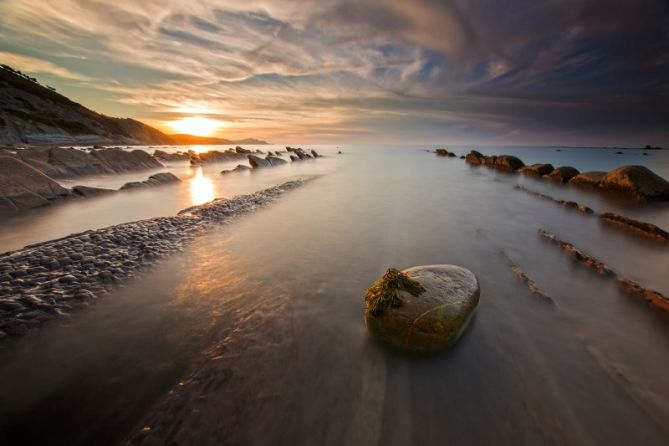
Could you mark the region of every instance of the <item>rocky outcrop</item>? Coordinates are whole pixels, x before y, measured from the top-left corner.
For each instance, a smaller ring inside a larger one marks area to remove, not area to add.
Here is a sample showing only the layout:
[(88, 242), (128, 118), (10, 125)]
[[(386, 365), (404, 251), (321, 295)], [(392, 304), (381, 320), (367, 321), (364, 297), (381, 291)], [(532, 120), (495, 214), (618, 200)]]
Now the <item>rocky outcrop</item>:
[(311, 159), (314, 157), (313, 156), (305, 152), (302, 148), (298, 148), (286, 147), (287, 152), (291, 152), (295, 155), (294, 156), (290, 156), (291, 160), (294, 161), (307, 159)]
[(539, 229), (539, 236), (559, 246), (569, 255), (575, 260), (593, 269), (602, 275), (611, 276), (615, 276), (615, 273), (603, 263), (594, 257), (584, 252), (577, 248), (571, 243), (563, 241), (553, 234), (548, 232), (543, 229)]
[(514, 274), (521, 280), (531, 294), (545, 302), (555, 305), (554, 300), (545, 292), (522, 270), (506, 252), (502, 250), (501, 255), (505, 257)]
[(669, 233), (666, 231), (653, 224), (640, 221), (621, 216), (613, 213), (602, 213), (599, 218), (606, 222), (614, 224), (619, 227), (621, 227), (639, 234), (662, 242), (669, 243)]
[(480, 290), (477, 279), (471, 271), (452, 265), (433, 265), (416, 267), (401, 271), (391, 269), (368, 290), (365, 296), (365, 319), (368, 330), (377, 338), (397, 348), (418, 353), (433, 353), (452, 345), (465, 330), (479, 300)]
[(551, 201), (558, 204), (562, 205), (569, 209), (573, 209), (586, 214), (594, 214), (594, 211), (589, 207), (585, 205), (579, 204), (577, 202), (559, 199), (557, 199), (546, 194), (528, 189), (521, 185), (515, 185), (514, 189), (522, 191), (536, 197)]
[(569, 180), (568, 183), (571, 185), (583, 186), (594, 187), (599, 187), (603, 179), (607, 174), (606, 172), (598, 171), (591, 171), (589, 172), (584, 172), (580, 173)]
[(95, 197), (107, 195), (117, 192), (116, 190), (86, 186), (81, 185), (77, 185), (72, 188), (72, 195), (76, 197), (90, 198)]
[(138, 274), (140, 270), (171, 254), (180, 250), (192, 239), (210, 228), (233, 220), (235, 216), (251, 212), (272, 202), (286, 192), (302, 185), (303, 181), (291, 181), (253, 194), (226, 199), (218, 199), (206, 204), (189, 208), (175, 216), (154, 218), (71, 235), (64, 238), (34, 245), (0, 255), (0, 339), (21, 336), (51, 319), (68, 315), (78, 309), (87, 307), (97, 299), (106, 295), (116, 287)]
[(541, 176), (549, 174), (554, 170), (554, 166), (551, 164), (545, 164), (540, 163), (536, 164), (533, 164), (529, 166), (525, 166), (519, 169), (520, 174), (521, 173), (538, 176)]
[(601, 181), (600, 185), (604, 190), (615, 191), (630, 195), (643, 200), (669, 200), (669, 182), (656, 174), (649, 169), (643, 166), (623, 166), (608, 173)]
[(145, 151), (139, 149), (128, 151), (118, 148), (105, 148), (107, 149), (92, 150), (91, 155), (101, 161), (112, 169), (116, 173), (147, 169), (161, 168), (164, 167), (161, 163)]
[(579, 172), (576, 168), (569, 166), (563, 166), (556, 168), (550, 173), (544, 176), (548, 179), (562, 183), (566, 183), (571, 179), (579, 174)]
[(160, 150), (155, 150), (153, 156), (160, 161), (168, 162), (181, 161), (186, 161), (190, 160), (191, 156), (189, 153), (179, 152), (174, 153), (170, 153)]
[(68, 195), (69, 191), (52, 179), (29, 165), (15, 158), (6, 156), (0, 156), (0, 215), (4, 215), (18, 211), (34, 208), (48, 204), (53, 201)]
[(247, 171), (251, 170), (252, 169), (248, 166), (242, 165), (240, 164), (235, 167), (236, 168), (221, 171), (221, 174), (226, 174), (234, 172)]
[(476, 165), (485, 165), (499, 169), (510, 171), (515, 171), (525, 166), (524, 164), (519, 158), (510, 155), (488, 156), (482, 155), (479, 151), (472, 150), (466, 155), (465, 159), (468, 163)]
[(261, 158), (257, 156), (253, 155), (248, 155), (249, 164), (255, 169), (260, 168), (276, 166), (283, 164), (286, 164), (286, 161), (278, 157), (274, 156), (268, 156), (265, 158)]
[(147, 180), (140, 182), (133, 182), (125, 183), (119, 190), (126, 190), (158, 186), (173, 183), (180, 182), (181, 180), (173, 174), (168, 172), (151, 175)]

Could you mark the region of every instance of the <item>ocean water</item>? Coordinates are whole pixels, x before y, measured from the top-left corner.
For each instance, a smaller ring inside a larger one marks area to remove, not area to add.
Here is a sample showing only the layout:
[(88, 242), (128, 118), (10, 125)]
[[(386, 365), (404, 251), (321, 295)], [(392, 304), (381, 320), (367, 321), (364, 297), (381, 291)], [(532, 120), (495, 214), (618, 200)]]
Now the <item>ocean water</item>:
[[(183, 184), (45, 208), (2, 225), (0, 240), (4, 250), (86, 229), (175, 212), (214, 197), (247, 193), (297, 177), (318, 177), (267, 208), (199, 237), (184, 253), (172, 257), (122, 289), (66, 321), (55, 322), (0, 353), (0, 437), (7, 444), (116, 444), (145, 425), (171, 418), (174, 428), (170, 438), (193, 444), (549, 444), (665, 445), (669, 440), (669, 317), (620, 292), (612, 281), (580, 265), (536, 234), (542, 227), (600, 259), (622, 275), (669, 296), (669, 251), (666, 246), (617, 230), (590, 217), (513, 189), (514, 184), (588, 205), (600, 212), (611, 211), (669, 228), (669, 205), (658, 203), (644, 204), (467, 164), (463, 160), (437, 157), (425, 147), (316, 147), (327, 158), (254, 172), (220, 176), (221, 165), (192, 170), (184, 164), (167, 166), (184, 180)], [(471, 327), (452, 349), (430, 358), (407, 357), (383, 347), (368, 336), (363, 321), (363, 292), (386, 268), (450, 262), (473, 270), (481, 284), (481, 300)], [(606, 170), (625, 164), (643, 164), (669, 179), (669, 152), (628, 150), (551, 148), (479, 148), (484, 154), (507, 153), (519, 155), (526, 163), (545, 162), (588, 170)], [(532, 296), (509, 268), (503, 250), (555, 301), (554, 307)], [(149, 173), (87, 179), (78, 182), (111, 188)], [(181, 388), (196, 394), (185, 406), (161, 400)]]

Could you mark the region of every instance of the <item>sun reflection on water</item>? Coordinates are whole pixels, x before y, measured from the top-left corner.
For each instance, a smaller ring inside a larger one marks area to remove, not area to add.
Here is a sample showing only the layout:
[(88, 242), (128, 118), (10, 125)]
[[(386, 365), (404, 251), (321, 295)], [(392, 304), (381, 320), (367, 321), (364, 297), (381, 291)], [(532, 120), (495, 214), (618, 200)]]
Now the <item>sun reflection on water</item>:
[(204, 176), (202, 167), (198, 167), (194, 176), (190, 180), (189, 188), (192, 205), (199, 205), (210, 201), (215, 198), (214, 187), (212, 180)]

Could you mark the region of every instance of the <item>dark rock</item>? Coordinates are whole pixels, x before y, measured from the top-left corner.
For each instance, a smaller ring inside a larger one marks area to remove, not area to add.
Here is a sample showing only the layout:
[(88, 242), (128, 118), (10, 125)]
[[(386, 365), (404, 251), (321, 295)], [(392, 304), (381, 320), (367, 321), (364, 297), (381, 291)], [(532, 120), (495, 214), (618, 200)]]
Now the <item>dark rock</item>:
[(540, 164), (534, 164), (520, 168), (519, 172), (526, 174), (532, 175), (541, 176), (549, 174), (554, 170), (554, 166), (551, 164), (544, 164), (538, 163)]
[(444, 156), (444, 157), (448, 156), (448, 152), (449, 153), (446, 149), (440, 148), (438, 149), (436, 149), (435, 153), (439, 156)]
[(601, 181), (601, 187), (606, 190), (623, 192), (644, 200), (669, 200), (669, 182), (657, 175), (649, 169), (643, 166), (623, 166), (608, 173)]
[(472, 150), (467, 154), (465, 158), (467, 162), (471, 164), (478, 165), (483, 164), (485, 161), (486, 157), (479, 152), (474, 150)]
[(587, 172), (580, 173), (569, 180), (568, 183), (571, 185), (585, 186), (594, 187), (598, 187), (603, 179), (607, 173), (598, 171), (593, 171)]
[(563, 183), (568, 182), (572, 178), (579, 174), (578, 170), (572, 167), (568, 166), (562, 166), (555, 169), (550, 173), (544, 176), (549, 179)]
[(514, 156), (506, 155), (500, 155), (495, 158), (494, 162), (494, 166), (497, 168), (507, 170), (517, 170), (524, 167), (524, 163), (518, 158)]
[(72, 188), (72, 194), (78, 196), (87, 198), (94, 197), (114, 193), (117, 191), (110, 189), (98, 188), (89, 186), (77, 185)]
[(69, 191), (47, 176), (20, 160), (5, 156), (0, 156), (0, 215), (37, 207), (45, 205), (57, 199), (67, 196)]

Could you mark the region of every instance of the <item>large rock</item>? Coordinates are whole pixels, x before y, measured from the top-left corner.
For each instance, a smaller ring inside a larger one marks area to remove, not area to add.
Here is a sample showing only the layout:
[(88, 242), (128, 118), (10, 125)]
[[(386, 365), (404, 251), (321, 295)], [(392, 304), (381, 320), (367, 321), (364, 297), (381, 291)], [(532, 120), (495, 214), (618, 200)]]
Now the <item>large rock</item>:
[(562, 166), (557, 168), (556, 168), (550, 173), (544, 176), (554, 181), (558, 181), (562, 183), (566, 183), (567, 182), (574, 177), (580, 173), (576, 168), (568, 166)]
[(283, 164), (286, 164), (286, 161), (283, 159), (279, 157), (273, 156), (268, 156), (264, 159), (270, 163), (270, 165), (275, 166)]
[(225, 170), (221, 171), (221, 174), (226, 174), (234, 172), (245, 171), (251, 170), (252, 169), (248, 166), (239, 164), (233, 169)]
[(180, 152), (174, 153), (169, 153), (162, 150), (155, 150), (153, 156), (157, 159), (161, 161), (171, 162), (172, 161), (189, 161), (191, 157), (189, 153)]
[(126, 151), (120, 148), (108, 148), (104, 149), (94, 150), (90, 154), (111, 168), (115, 173), (146, 169), (160, 168), (164, 167), (159, 161), (145, 151), (138, 149), (130, 151)]
[(68, 195), (69, 191), (52, 179), (29, 165), (15, 158), (6, 156), (0, 156), (0, 214), (6, 214), (21, 210), (33, 208), (45, 205), (54, 200)]
[(374, 336), (391, 345), (404, 350), (421, 353), (432, 353), (443, 349), (454, 343), (464, 331), (479, 301), (480, 289), (477, 279), (471, 271), (454, 265), (431, 265), (410, 268), (401, 272), (391, 269), (368, 290), (365, 297), (366, 303), (365, 318), (368, 329)]
[(64, 148), (57, 147), (48, 149), (40, 148), (18, 150), (15, 156), (50, 177), (55, 178), (67, 178), (79, 176), (105, 174), (115, 173), (112, 168), (90, 154), (84, 151), (73, 148)]
[(479, 152), (475, 150), (471, 150), (466, 156), (465, 159), (468, 163), (476, 165), (483, 164), (485, 161), (485, 156)]
[(520, 168), (519, 172), (526, 174), (532, 175), (541, 176), (549, 174), (554, 170), (554, 166), (552, 164), (548, 164), (538, 163), (539, 164), (534, 164)]
[(601, 181), (601, 187), (607, 190), (618, 191), (636, 196), (638, 198), (645, 200), (669, 200), (669, 182), (656, 174), (649, 169), (643, 166), (623, 166), (608, 173)]
[(495, 158), (494, 165), (495, 167), (500, 169), (513, 171), (524, 167), (524, 163), (518, 158), (514, 156), (506, 155), (500, 155)]
[(587, 186), (592, 187), (598, 187), (603, 179), (607, 174), (607, 172), (597, 171), (591, 171), (589, 172), (583, 172), (577, 175), (570, 179), (568, 183), (571, 185)]
[(271, 162), (263, 158), (259, 157), (255, 155), (248, 155), (249, 164), (250, 164), (252, 168), (256, 169), (258, 168), (269, 167), (271, 166)]

